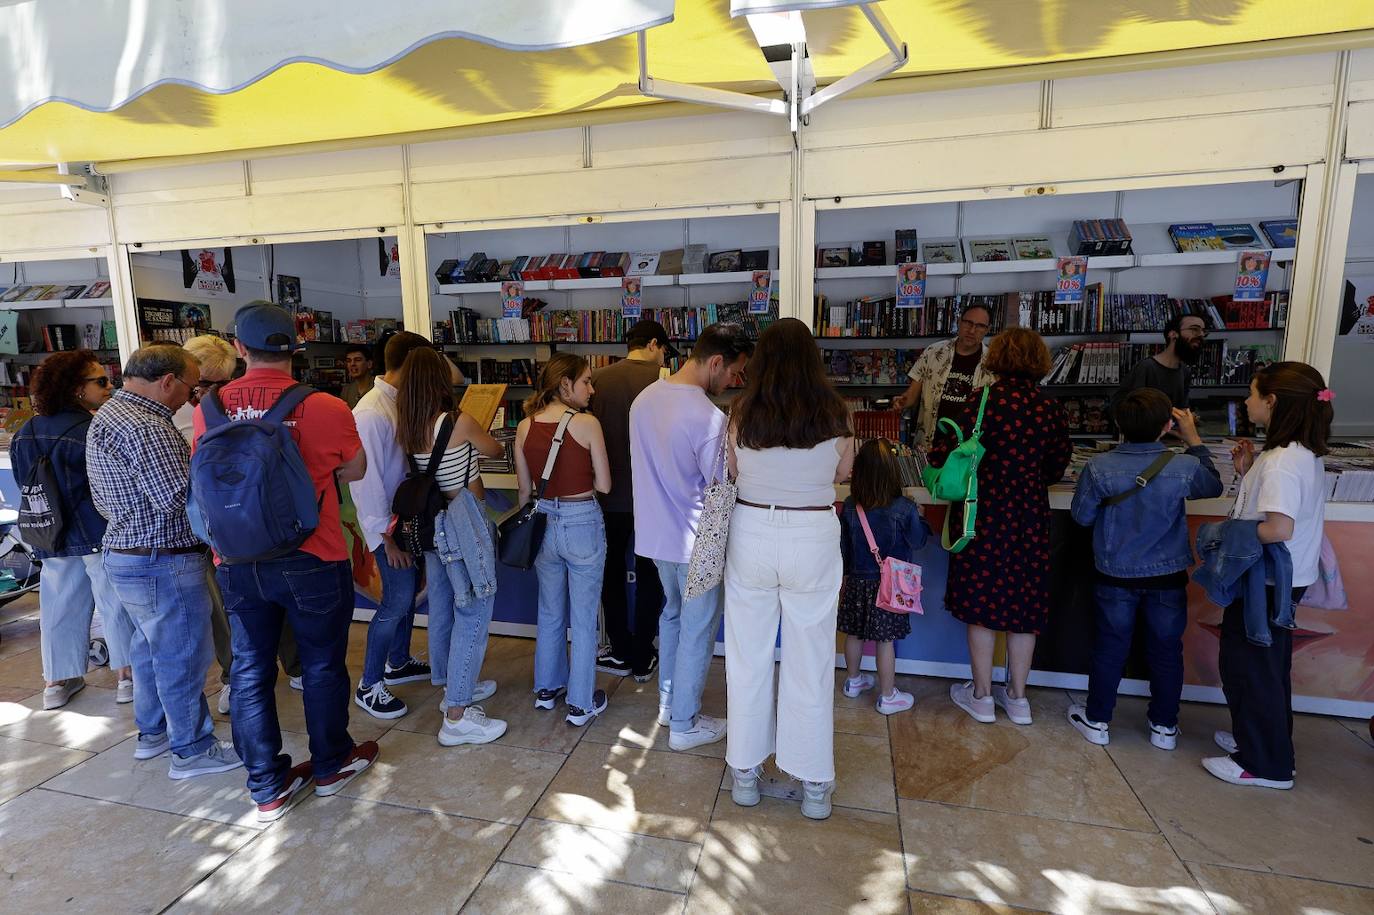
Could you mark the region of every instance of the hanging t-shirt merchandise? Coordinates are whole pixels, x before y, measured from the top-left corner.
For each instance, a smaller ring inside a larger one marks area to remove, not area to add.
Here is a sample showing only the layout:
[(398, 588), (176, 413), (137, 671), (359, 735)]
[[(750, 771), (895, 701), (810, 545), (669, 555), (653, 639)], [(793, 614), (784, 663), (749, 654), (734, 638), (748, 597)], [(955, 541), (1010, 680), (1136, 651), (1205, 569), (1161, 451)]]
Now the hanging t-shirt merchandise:
[(971, 354), (965, 355), (955, 351), (942, 391), (937, 411), (937, 424), (940, 419), (957, 415), (959, 409), (971, 396), (973, 388), (973, 380), (984, 351), (980, 349)]

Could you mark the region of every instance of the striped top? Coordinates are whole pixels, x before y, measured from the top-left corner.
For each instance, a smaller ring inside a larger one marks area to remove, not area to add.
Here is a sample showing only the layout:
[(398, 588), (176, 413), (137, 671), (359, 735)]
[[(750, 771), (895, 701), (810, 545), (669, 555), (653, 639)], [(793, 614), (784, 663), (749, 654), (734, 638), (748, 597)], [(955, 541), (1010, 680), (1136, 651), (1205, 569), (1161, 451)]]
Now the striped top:
[[(445, 449), (436, 474), (436, 480), (442, 492), (447, 494), (457, 492), (466, 487), (470, 481), (478, 476), (478, 456), (471, 442), (465, 442), (456, 447)], [(420, 469), (428, 469), (430, 453), (426, 452), (412, 455)], [(434, 434), (436, 439), (446, 414), (440, 414), (435, 421)]]

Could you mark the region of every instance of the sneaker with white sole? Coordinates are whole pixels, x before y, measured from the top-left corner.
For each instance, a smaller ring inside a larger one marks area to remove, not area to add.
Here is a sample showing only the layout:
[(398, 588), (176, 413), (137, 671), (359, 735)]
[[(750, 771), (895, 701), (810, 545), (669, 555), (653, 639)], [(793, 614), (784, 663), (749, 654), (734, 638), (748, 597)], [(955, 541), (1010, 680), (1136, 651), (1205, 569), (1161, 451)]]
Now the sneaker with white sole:
[(760, 770), (757, 766), (750, 769), (731, 768), (732, 780), (731, 796), (734, 803), (739, 806), (746, 807), (756, 806), (760, 801), (760, 793), (758, 785)]
[(685, 731), (674, 731), (669, 734), (669, 748), (675, 751), (684, 751), (717, 742), (726, 736), (727, 725), (725, 720), (699, 714), (693, 727)]
[(566, 719), (568, 723), (579, 727), (583, 726), (602, 713), (608, 707), (608, 699), (604, 690), (598, 689), (594, 691), (590, 708), (585, 709), (568, 704)]
[(469, 744), (485, 744), (496, 740), (507, 731), (507, 721), (488, 718), (483, 710), (478, 706), (468, 706), (459, 720), (445, 718), (438, 733), (438, 743), (447, 747)]
[(215, 740), (208, 749), (197, 755), (186, 757), (172, 756), (169, 771), (169, 777), (174, 780), (186, 779), (226, 772), (242, 767), (243, 763), (230, 743)]
[(403, 664), (398, 667), (393, 667), (388, 661), (385, 666), (383, 681), (387, 686), (391, 686), (414, 682), (427, 681), (431, 679), (431, 666), (412, 656)]
[(658, 708), (657, 723), (661, 726), (666, 727), (670, 726), (671, 720), (671, 715), (672, 695), (671, 691), (666, 691), (660, 688), (658, 694)]
[(1066, 716), (1069, 722), (1088, 742), (1100, 746), (1106, 746), (1110, 743), (1109, 724), (1092, 720), (1088, 717), (1085, 705), (1074, 703), (1069, 706)]
[(386, 720), (399, 718), (407, 714), (408, 709), (404, 702), (390, 693), (383, 681), (379, 681), (370, 687), (359, 686), (355, 693), (355, 704), (362, 708), (375, 718)]
[(316, 796), (325, 797), (334, 795), (343, 790), (349, 782), (375, 762), (379, 755), (380, 749), (377, 741), (368, 741), (360, 744), (356, 744), (338, 771), (330, 776), (316, 779), (315, 790)]
[(290, 676), (288, 679), (289, 688), (296, 691), (303, 691), (303, 680), (301, 676)]
[(1264, 779), (1249, 773), (1229, 756), (1204, 758), (1201, 765), (1216, 778), (1231, 784), (1285, 790), (1291, 789), (1294, 784), (1293, 779), (1283, 780)]
[(843, 686), (843, 694), (849, 698), (856, 698), (876, 686), (876, 678), (871, 673), (863, 672), (856, 677), (845, 679)]
[(654, 676), (657, 671), (659, 663), (657, 653), (650, 656), (646, 666), (643, 670), (633, 670), (633, 676), (634, 680), (639, 683), (646, 683)]
[(134, 698), (134, 684), (132, 680), (127, 678), (118, 680), (116, 690), (116, 696), (115, 700), (116, 704), (127, 704), (133, 702)]
[(958, 706), (969, 714), (974, 720), (984, 723), (995, 723), (995, 704), (991, 695), (976, 699), (974, 692), (974, 687), (971, 681), (960, 684), (955, 684), (950, 686), (950, 698)]
[(1020, 698), (1012, 698), (1005, 686), (992, 686), (992, 697), (995, 704), (1003, 709), (1011, 721), (1018, 725), (1031, 725), (1033, 722), (1029, 700), (1024, 696)]
[(831, 798), (835, 785), (834, 781), (824, 782), (802, 781), (803, 793), (801, 808), (802, 813), (805, 817), (816, 820), (825, 820), (831, 815)]
[(78, 693), (87, 686), (83, 676), (63, 680), (52, 686), (46, 686), (43, 692), (43, 710), (49, 710), (57, 709), (64, 706)]
[(1177, 726), (1167, 728), (1150, 722), (1147, 717), (1147, 724), (1149, 731), (1151, 744), (1159, 749), (1169, 751), (1176, 749), (1179, 730)]
[(876, 704), (876, 708), (881, 714), (890, 715), (909, 710), (914, 706), (914, 695), (895, 688), (891, 693), (880, 697)]
[[(479, 680), (474, 685), (472, 696), (469, 705), (474, 705), (490, 698), (497, 691), (497, 683), (493, 680)], [(446, 698), (441, 697), (439, 704), (440, 713), (446, 713), (450, 705)]]
[(158, 757), (170, 751), (170, 737), (166, 731), (161, 734), (155, 735), (139, 734), (135, 745), (134, 756), (135, 760), (146, 760)]
[(540, 689), (536, 693), (534, 704), (535, 709), (547, 710), (551, 710), (555, 708), (558, 702), (566, 696), (566, 687), (558, 687), (554, 689)]
[(308, 761), (290, 768), (282, 787), (272, 799), (257, 805), (257, 820), (263, 823), (273, 822), (283, 817), (295, 802), (307, 795), (305, 789), (312, 783), (312, 764)]
[(218, 696), (216, 707), (217, 713), (224, 715), (229, 715), (231, 710), (231, 687), (226, 684), (222, 688)]
[(628, 662), (609, 652), (598, 657), (596, 663), (596, 671), (615, 676), (624, 677), (630, 675), (632, 671), (632, 665)]
[(1232, 732), (1222, 730), (1214, 731), (1213, 739), (1216, 745), (1228, 754), (1232, 754), (1238, 752), (1238, 745), (1234, 738)]

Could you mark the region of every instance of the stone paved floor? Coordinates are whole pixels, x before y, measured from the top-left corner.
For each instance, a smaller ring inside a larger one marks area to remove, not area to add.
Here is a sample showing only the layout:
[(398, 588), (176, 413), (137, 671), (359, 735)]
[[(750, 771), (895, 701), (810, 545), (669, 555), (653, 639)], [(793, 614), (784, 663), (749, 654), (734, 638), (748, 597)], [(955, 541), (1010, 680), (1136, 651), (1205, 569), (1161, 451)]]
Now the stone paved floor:
[[(1066, 691), (1036, 690), (1033, 727), (975, 724), (945, 699), (946, 680), (901, 678), (919, 701), (912, 712), (885, 719), (867, 701), (836, 698), (838, 786), (832, 819), (817, 823), (801, 818), (794, 785), (773, 771), (760, 806), (746, 811), (730, 801), (721, 743), (684, 754), (670, 752), (654, 718), (653, 686), (602, 678), (611, 697), (608, 713), (582, 731), (530, 706), (532, 641), (494, 637), (484, 673), (501, 684), (486, 710), (511, 722), (507, 736), (485, 748), (444, 749), (436, 743), (438, 689), (423, 683), (397, 689), (413, 711), (397, 722), (376, 722), (354, 709), (354, 737), (381, 740), (380, 763), (336, 798), (307, 798), (279, 823), (258, 827), (239, 772), (175, 783), (165, 778), (166, 759), (133, 763), (131, 707), (115, 705), (109, 671), (92, 671), (88, 687), (64, 710), (42, 713), (37, 623), (31, 601), (0, 608), (0, 909), (9, 912), (634, 912), (1048, 912), (1374, 913), (1374, 750), (1364, 723), (1300, 715), (1296, 727), (1301, 772), (1293, 792), (1264, 792), (1219, 784), (1198, 766), (1226, 712), (1213, 706), (1186, 705), (1179, 749), (1171, 755), (1151, 748), (1143, 731), (1143, 701), (1123, 699), (1109, 749), (1088, 746), (1065, 722)], [(282, 681), (278, 694), (287, 751), (301, 758), (307, 746), (300, 700)], [(705, 712), (724, 713), (724, 667), (715, 660), (706, 693)], [(354, 625), (349, 661), (360, 664), (364, 627)], [(213, 670), (205, 688), (213, 703), (219, 679)], [(424, 632), (417, 629), (415, 651), (424, 654)]]

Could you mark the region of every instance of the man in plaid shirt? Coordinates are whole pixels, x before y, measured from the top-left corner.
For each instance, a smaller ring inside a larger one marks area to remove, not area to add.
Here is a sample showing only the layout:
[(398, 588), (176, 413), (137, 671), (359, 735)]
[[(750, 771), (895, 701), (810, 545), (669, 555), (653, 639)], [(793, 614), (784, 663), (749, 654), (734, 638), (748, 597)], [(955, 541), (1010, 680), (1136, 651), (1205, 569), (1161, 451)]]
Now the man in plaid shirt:
[(134, 759), (150, 759), (172, 750), (169, 777), (181, 779), (231, 770), (243, 765), (231, 746), (216, 739), (203, 689), (211, 658), (210, 601), (206, 588), (207, 548), (192, 534), (186, 510), (189, 481), (189, 448), (171, 420), (199, 381), (199, 363), (177, 345), (151, 345), (134, 352), (123, 369), (124, 384), (92, 419), (87, 440), (87, 466), (94, 506), (109, 521), (103, 542), (107, 576), (136, 626), (130, 649), (135, 685), (134, 715), (139, 732)]

